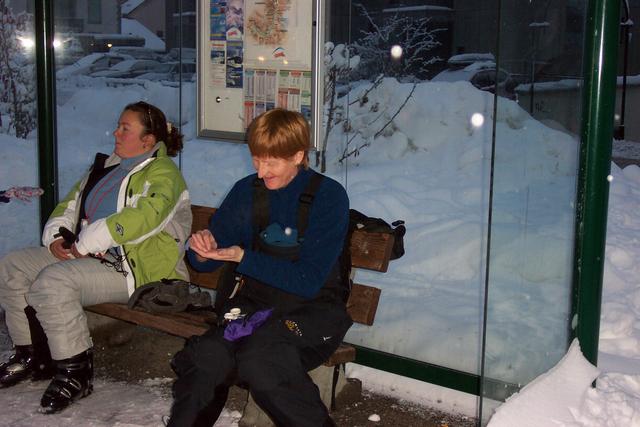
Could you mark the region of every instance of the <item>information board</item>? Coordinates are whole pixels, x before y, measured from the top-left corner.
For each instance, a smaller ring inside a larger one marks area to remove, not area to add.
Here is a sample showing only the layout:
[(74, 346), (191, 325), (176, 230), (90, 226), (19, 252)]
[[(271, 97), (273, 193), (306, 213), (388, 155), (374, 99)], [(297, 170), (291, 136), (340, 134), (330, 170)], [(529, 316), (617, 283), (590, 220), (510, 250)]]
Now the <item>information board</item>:
[(198, 57), (198, 136), (220, 139), (243, 141), (246, 128), (256, 116), (267, 110), (279, 107), (301, 112), (311, 123), (312, 119), (312, 86), (313, 0), (199, 0)]

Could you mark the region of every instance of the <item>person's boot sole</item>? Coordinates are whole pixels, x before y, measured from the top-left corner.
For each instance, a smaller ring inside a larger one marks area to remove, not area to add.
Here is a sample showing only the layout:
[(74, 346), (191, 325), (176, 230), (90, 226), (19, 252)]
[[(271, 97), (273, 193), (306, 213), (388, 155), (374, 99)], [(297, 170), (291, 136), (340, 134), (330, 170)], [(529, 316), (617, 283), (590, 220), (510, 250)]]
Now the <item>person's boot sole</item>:
[(82, 391), (82, 393), (66, 403), (65, 405), (56, 407), (51, 405), (47, 406), (40, 406), (39, 412), (43, 414), (54, 414), (60, 412), (70, 406), (76, 401), (88, 396), (92, 393), (93, 389), (93, 384), (90, 384), (87, 389)]

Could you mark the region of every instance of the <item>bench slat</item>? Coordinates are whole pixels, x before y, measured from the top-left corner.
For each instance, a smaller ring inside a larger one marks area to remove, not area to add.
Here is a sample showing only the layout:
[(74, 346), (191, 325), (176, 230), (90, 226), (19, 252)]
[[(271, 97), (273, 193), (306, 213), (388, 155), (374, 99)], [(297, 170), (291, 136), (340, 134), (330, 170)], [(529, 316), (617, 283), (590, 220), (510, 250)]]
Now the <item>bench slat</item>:
[(394, 236), (391, 234), (366, 232), (357, 230), (352, 234), (351, 245), (351, 261), (352, 267), (361, 268), (381, 272), (387, 272), (389, 261), (394, 242)]
[(220, 272), (222, 271), (221, 267), (213, 272), (199, 272), (193, 269), (187, 261), (187, 268), (189, 272), (190, 281), (193, 283), (205, 288), (216, 290)]
[[(215, 320), (215, 316), (212, 312), (204, 311), (172, 313), (151, 313), (139, 308), (129, 309), (126, 304), (110, 303), (104, 303), (86, 307), (87, 310), (144, 326), (155, 328), (174, 335), (187, 338), (192, 335), (201, 335)], [(368, 325), (372, 325), (379, 300), (381, 289), (361, 284), (354, 284), (347, 305), (347, 310), (354, 322)]]
[[(184, 338), (188, 338), (194, 335), (202, 335), (209, 329), (208, 318), (201, 313), (196, 314), (184, 313), (151, 313), (138, 309), (129, 309), (125, 304), (111, 303), (104, 303), (86, 307), (86, 310), (96, 313), (154, 329), (176, 336)], [(342, 343), (340, 346), (323, 365), (328, 366), (334, 366), (355, 360), (355, 348), (347, 344)]]
[(172, 335), (181, 337), (188, 338), (194, 335), (201, 335), (210, 327), (203, 318), (199, 319), (188, 319), (183, 316), (178, 316), (168, 313), (156, 314), (137, 309), (130, 310), (126, 304), (108, 303), (104, 303), (85, 307), (86, 310), (122, 320), (139, 325), (159, 330)]
[(213, 214), (216, 210), (216, 208), (205, 206), (191, 204), (192, 216), (192, 232), (198, 231), (208, 227), (210, 219)]
[(364, 324), (369, 326), (373, 325), (378, 305), (381, 292), (381, 289), (369, 286), (353, 283), (346, 309), (354, 322)]

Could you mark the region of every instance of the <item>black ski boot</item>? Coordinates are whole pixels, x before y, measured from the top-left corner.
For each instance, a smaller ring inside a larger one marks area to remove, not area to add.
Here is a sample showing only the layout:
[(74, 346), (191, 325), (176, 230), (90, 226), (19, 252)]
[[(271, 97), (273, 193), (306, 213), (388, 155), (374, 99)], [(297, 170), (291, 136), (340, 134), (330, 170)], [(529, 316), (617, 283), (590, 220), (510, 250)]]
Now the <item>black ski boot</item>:
[(0, 365), (0, 388), (5, 388), (13, 386), (26, 379), (40, 380), (52, 378), (53, 374), (52, 363), (48, 351), (36, 351), (33, 345), (17, 345), (15, 348), (15, 353), (5, 362)]
[(91, 348), (71, 358), (58, 361), (54, 361), (56, 370), (55, 375), (45, 392), (41, 400), (41, 412), (48, 414), (55, 413), (60, 411), (68, 406), (76, 400), (87, 396), (92, 393), (93, 387), (92, 383), (93, 377), (93, 352)]

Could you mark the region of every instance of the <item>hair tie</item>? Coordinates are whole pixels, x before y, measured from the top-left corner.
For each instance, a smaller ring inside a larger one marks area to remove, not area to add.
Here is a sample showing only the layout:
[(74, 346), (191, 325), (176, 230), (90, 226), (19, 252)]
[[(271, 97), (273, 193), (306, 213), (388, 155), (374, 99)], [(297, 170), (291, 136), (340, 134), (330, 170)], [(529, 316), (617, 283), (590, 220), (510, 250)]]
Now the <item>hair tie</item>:
[(167, 122), (167, 131), (170, 135), (172, 130), (172, 126), (171, 122)]

